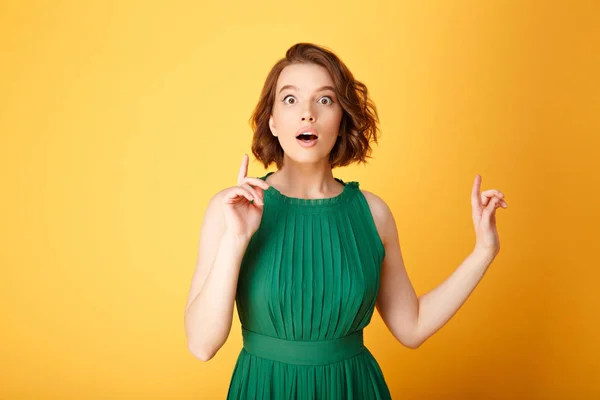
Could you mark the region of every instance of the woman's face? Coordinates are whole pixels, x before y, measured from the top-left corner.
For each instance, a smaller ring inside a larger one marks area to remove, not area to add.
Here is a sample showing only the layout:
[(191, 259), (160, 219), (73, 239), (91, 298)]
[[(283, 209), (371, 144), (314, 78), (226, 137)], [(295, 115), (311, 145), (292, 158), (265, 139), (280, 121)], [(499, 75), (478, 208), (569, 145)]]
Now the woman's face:
[[(299, 163), (313, 163), (328, 160), (331, 151), (338, 137), (340, 124), (342, 116), (342, 109), (335, 94), (333, 82), (328, 72), (324, 67), (314, 64), (294, 64), (286, 67), (281, 72), (277, 83), (275, 101), (269, 123), (272, 134), (277, 137), (285, 153), (284, 158), (289, 158)], [(310, 135), (299, 135), (311, 128)]]

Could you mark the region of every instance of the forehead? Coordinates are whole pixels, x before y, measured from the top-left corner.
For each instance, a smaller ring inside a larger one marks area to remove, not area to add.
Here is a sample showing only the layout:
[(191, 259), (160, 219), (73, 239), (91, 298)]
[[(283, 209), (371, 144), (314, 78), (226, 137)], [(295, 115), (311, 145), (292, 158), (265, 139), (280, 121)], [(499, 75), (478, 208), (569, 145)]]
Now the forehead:
[(313, 89), (328, 85), (333, 87), (333, 81), (327, 69), (319, 65), (313, 64), (292, 64), (283, 69), (278, 79), (276, 91), (279, 91), (282, 86), (287, 85), (297, 86), (300, 91), (310, 91)]

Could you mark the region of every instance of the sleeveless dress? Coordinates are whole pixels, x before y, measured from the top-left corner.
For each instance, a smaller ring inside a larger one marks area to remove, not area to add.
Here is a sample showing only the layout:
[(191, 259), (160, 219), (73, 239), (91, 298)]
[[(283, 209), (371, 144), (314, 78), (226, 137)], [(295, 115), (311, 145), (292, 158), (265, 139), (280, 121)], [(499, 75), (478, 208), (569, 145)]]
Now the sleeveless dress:
[[(235, 364), (226, 399), (277, 399), (354, 400), (391, 399), (390, 392), (378, 363), (363, 343), (363, 329), (371, 320), (379, 287), (380, 271), (385, 252), (366, 199), (360, 190), (358, 182), (345, 182), (335, 177), (344, 187), (343, 192), (335, 197), (322, 199), (304, 199), (287, 197), (271, 186), (264, 193), (264, 205), (261, 223), (249, 243), (241, 264), (236, 295), (237, 312), (242, 325), (243, 346)], [(272, 171), (259, 179), (266, 180)]]

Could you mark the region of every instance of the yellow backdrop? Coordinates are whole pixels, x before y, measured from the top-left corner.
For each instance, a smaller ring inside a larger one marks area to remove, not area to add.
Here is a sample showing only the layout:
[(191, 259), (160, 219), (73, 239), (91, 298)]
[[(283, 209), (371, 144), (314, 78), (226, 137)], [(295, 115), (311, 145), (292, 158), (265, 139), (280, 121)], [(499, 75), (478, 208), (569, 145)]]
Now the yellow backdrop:
[[(224, 399), (242, 341), (237, 313), (227, 344), (207, 364), (195, 359), (187, 350), (182, 315), (196, 259), (199, 231), (205, 207), (215, 191), (235, 184), (241, 157), (250, 151), (251, 134), (248, 121), (269, 68), (295, 42), (310, 41), (333, 49), (368, 87), (380, 113), (382, 136), (370, 164), (335, 170), (335, 177), (356, 181), (386, 200), (395, 214), (408, 273), (419, 295), (448, 277), (473, 248), (474, 235), (470, 214), (470, 189), (476, 173), (483, 175), (482, 189), (497, 188), (505, 193), (510, 208), (497, 210), (502, 250), (471, 298), (448, 324), (416, 351), (401, 347), (376, 313), (366, 332), (366, 343), (379, 362), (395, 399), (600, 399), (598, 262), (599, 216), (600, 7), (597, 1), (546, 2), (530, 1), (437, 1), (304, 2), (82, 1), (3, 1), (0, 5), (0, 86), (1, 262), (0, 399)], [(253, 160), (249, 175), (262, 176), (266, 171)]]

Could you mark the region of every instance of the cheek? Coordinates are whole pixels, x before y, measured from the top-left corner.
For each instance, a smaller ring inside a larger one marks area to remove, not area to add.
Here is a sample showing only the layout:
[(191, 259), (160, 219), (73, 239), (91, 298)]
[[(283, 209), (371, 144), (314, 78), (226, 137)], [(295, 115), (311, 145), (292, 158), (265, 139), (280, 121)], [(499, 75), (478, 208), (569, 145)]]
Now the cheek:
[(290, 132), (295, 130), (293, 122), (293, 117), (294, 116), (283, 113), (278, 116), (278, 118), (275, 118), (275, 123), (278, 131), (282, 136), (285, 135)]
[(337, 131), (341, 122), (342, 116), (342, 110), (331, 110), (328, 112), (326, 112), (321, 115), (321, 121), (323, 125), (327, 126), (329, 130), (333, 130)]
[(285, 127), (291, 124), (296, 121), (295, 118), (296, 114), (292, 108), (277, 108), (273, 110), (273, 115), (274, 121), (276, 125), (279, 129), (285, 129)]

